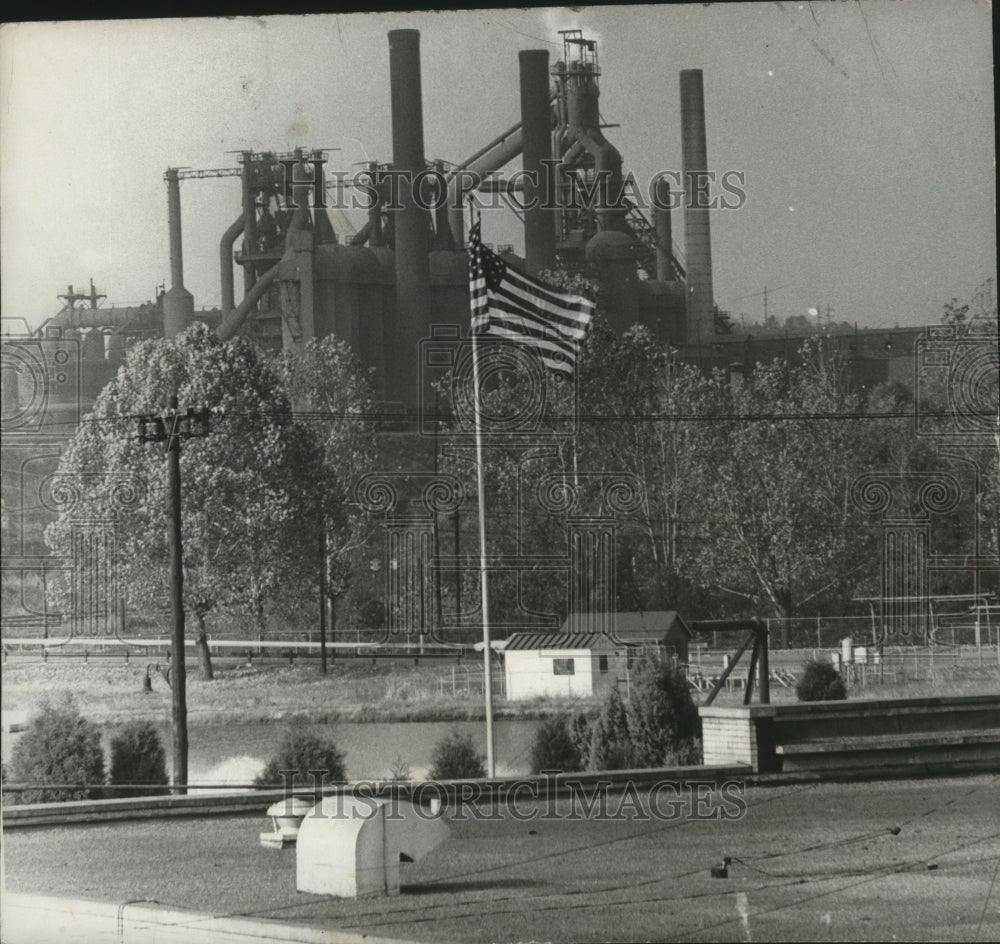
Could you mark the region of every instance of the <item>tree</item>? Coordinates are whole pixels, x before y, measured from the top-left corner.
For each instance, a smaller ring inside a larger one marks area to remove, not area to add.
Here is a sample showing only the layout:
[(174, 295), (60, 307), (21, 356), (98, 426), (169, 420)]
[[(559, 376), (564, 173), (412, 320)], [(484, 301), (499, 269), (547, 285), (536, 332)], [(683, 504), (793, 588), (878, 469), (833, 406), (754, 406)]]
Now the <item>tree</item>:
[(709, 380), (707, 410), (697, 432), (697, 446), (686, 455), (687, 500), (691, 525), (681, 564), (696, 581), (724, 589), (754, 608), (765, 606), (773, 615), (787, 619), (799, 608), (844, 588), (872, 563), (858, 554), (857, 534), (868, 527), (847, 497), (854, 476), (868, 469), (852, 424), (839, 419), (859, 412), (862, 400), (847, 387), (843, 368), (817, 340), (803, 347), (803, 364), (795, 366), (779, 361), (757, 367), (745, 381), (733, 385), (719, 372)]
[[(197, 322), (175, 339), (146, 341), (131, 349), (116, 378), (100, 393), (91, 415), (81, 424), (60, 462), (58, 477), (79, 487), (82, 503), (63, 512), (46, 531), (46, 543), (55, 551), (69, 557), (73, 520), (83, 512), (107, 513), (107, 494), (120, 476), (140, 487), (139, 500), (116, 514), (118, 578), (132, 605), (154, 608), (162, 604), (167, 580), (165, 466), (161, 447), (136, 441), (136, 413), (160, 413), (175, 390), (182, 407), (212, 407), (211, 435), (186, 441), (182, 450), (182, 530), (184, 541), (185, 606), (195, 616), (203, 674), (212, 676), (206, 641), (206, 619), (218, 609), (247, 614), (256, 622), (258, 638), (264, 633), (265, 605), (280, 589), (302, 585), (310, 548), (301, 539), (314, 523), (320, 457), (314, 442), (292, 419), (290, 402), (279, 378), (248, 340), (239, 338), (223, 343), (204, 325)], [(65, 603), (68, 587), (61, 587)]]
[(9, 765), (5, 773), (9, 781), (52, 786), (10, 794), (13, 803), (18, 804), (90, 799), (100, 795), (105, 779), (105, 769), (100, 730), (96, 724), (84, 718), (71, 697), (67, 696), (56, 705), (45, 699), (14, 746)]
[(802, 677), (796, 684), (796, 693), (799, 701), (843, 700), (847, 698), (847, 690), (843, 680), (835, 667), (829, 662), (810, 661), (806, 663)]
[(108, 791), (111, 795), (121, 797), (150, 795), (145, 791), (129, 788), (133, 785), (167, 785), (167, 776), (165, 752), (156, 728), (151, 722), (136, 720), (125, 725), (111, 741), (110, 783), (119, 788)]
[(566, 718), (560, 714), (545, 720), (536, 732), (531, 751), (531, 773), (538, 774), (547, 771), (559, 771), (566, 772), (577, 771), (582, 768), (581, 756), (575, 739)]
[(330, 740), (313, 733), (298, 723), (287, 728), (277, 751), (255, 780), (255, 786), (263, 788), (280, 784), (289, 785), (284, 778), (291, 772), (291, 788), (318, 785), (324, 783), (342, 783), (347, 779), (344, 753)]
[(634, 664), (629, 699), (626, 707), (629, 737), (632, 746), (634, 763), (642, 767), (656, 767), (676, 763), (694, 763), (698, 761), (693, 755), (693, 744), (699, 733), (699, 719), (686, 678), (676, 663), (644, 657)]
[(485, 777), (484, 757), (479, 754), (471, 737), (463, 735), (459, 731), (454, 731), (436, 744), (432, 754), (432, 764), (428, 775), (431, 780), (474, 779)]
[(316, 487), (316, 513), (317, 547), (323, 547), (325, 601), (330, 617), (330, 637), (335, 637), (337, 606), (352, 584), (360, 551), (370, 539), (370, 520), (352, 504), (354, 486), (360, 477), (372, 467), (376, 453), (375, 437), (371, 425), (364, 420), (364, 413), (374, 408), (375, 398), (370, 379), (371, 371), (366, 372), (349, 345), (333, 336), (319, 340), (310, 340), (302, 352), (285, 352), (277, 359), (276, 368), (294, 407), (299, 425), (314, 443), (320, 457)]
[(597, 721), (593, 724), (588, 768), (592, 770), (603, 770), (626, 769), (634, 766), (634, 757), (630, 736), (626, 706), (617, 688), (609, 690)]

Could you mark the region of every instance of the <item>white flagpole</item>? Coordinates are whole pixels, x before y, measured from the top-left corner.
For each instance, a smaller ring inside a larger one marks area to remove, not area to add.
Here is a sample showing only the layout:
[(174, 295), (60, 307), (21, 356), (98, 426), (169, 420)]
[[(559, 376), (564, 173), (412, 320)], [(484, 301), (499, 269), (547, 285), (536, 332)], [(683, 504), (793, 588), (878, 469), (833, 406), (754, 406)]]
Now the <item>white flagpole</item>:
[[(477, 479), (480, 558), (480, 582), (483, 625), (485, 709), (486, 715), (487, 766), (487, 775), (491, 778), (495, 777), (495, 763), (492, 688), (492, 658), (489, 609), (487, 563), (485, 489), (485, 471), (483, 457), (479, 371), (478, 362), (478, 345), (476, 331), (472, 328), (472, 348)], [(472, 219), (470, 203), (470, 224)]]

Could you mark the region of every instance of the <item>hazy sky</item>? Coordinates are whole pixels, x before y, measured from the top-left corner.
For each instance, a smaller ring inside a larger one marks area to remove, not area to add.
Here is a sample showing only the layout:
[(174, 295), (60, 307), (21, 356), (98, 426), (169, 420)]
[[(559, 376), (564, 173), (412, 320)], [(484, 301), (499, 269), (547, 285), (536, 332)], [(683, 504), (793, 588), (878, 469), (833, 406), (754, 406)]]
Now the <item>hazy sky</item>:
[[(117, 305), (144, 301), (169, 277), (164, 169), (235, 167), (234, 151), (334, 147), (330, 167), (347, 169), (364, 160), (391, 161), (387, 30), (412, 27), (421, 30), (426, 155), (458, 163), (519, 119), (518, 49), (545, 48), (560, 57), (559, 29), (580, 28), (600, 42), (602, 118), (619, 126), (606, 132), (639, 182), (681, 166), (678, 72), (689, 67), (704, 71), (709, 168), (746, 174), (747, 206), (712, 215), (716, 303), (759, 320), (766, 285), (770, 312), (780, 318), (831, 305), (834, 319), (878, 325), (937, 323), (946, 300), (968, 298), (996, 269), (991, 10), (985, 0), (815, 2), (333, 15), (231, 19), (142, 20), (7, 24), (0, 35), (0, 128), (3, 314), (36, 324), (59, 308), (56, 294), (93, 280)], [(239, 181), (226, 178), (183, 182), (185, 282), (199, 307), (219, 304), (218, 241), (239, 211)], [(524, 248), (512, 213), (501, 209), (484, 214), (485, 239)], [(674, 239), (683, 247), (683, 219), (676, 213)]]

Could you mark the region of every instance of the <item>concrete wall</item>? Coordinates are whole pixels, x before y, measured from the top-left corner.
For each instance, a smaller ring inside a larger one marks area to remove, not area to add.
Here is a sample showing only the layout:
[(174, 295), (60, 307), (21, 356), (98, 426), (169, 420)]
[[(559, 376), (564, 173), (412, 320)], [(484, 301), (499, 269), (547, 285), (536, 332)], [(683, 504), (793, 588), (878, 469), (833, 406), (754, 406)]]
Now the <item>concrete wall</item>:
[(918, 764), (927, 767), (949, 765), (957, 769), (1000, 769), (1000, 695), (818, 702), (783, 705), (711, 706), (700, 708), (705, 764), (750, 763), (754, 771), (768, 772), (876, 766), (887, 768)]

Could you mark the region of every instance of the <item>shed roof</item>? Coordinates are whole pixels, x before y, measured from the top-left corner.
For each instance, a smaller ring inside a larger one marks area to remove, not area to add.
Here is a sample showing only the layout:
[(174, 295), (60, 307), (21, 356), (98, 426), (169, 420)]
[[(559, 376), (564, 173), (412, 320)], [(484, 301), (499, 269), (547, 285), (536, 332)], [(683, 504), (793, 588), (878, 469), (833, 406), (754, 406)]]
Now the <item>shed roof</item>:
[(584, 633), (562, 632), (564, 633), (521, 633), (510, 636), (503, 651), (522, 650), (563, 649), (591, 649), (603, 642), (609, 648), (614, 648), (615, 644), (613, 640), (602, 632)]

